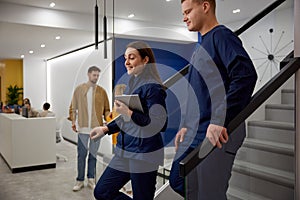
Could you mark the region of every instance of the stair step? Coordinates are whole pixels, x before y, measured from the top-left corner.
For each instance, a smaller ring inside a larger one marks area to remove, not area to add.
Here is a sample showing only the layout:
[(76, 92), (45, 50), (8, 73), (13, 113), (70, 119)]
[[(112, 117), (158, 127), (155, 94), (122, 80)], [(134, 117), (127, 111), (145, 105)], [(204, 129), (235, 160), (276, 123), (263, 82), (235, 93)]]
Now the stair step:
[(249, 121), (248, 124), (248, 138), (254, 138), (260, 140), (267, 140), (267, 141), (290, 144), (294, 144), (295, 130), (294, 125), (295, 124), (286, 122), (266, 121)]
[(250, 200), (248, 199), (255, 200), (272, 200), (272, 199), (264, 197), (264, 196), (259, 195), (252, 192), (247, 191), (240, 188), (235, 187), (231, 186), (228, 189), (227, 194), (228, 200)]
[(288, 172), (281, 170), (275, 169), (271, 167), (268, 167), (259, 165), (244, 161), (236, 160), (235, 159), (233, 170), (237, 172), (245, 174), (250, 176), (253, 177), (259, 178), (276, 184), (291, 188), (294, 188), (294, 173)]
[(281, 143), (268, 141), (266, 140), (262, 140), (250, 138), (246, 138), (243, 144), (244, 146), (253, 148), (270, 152), (287, 155), (294, 156), (294, 145)]
[(269, 198), (273, 200), (290, 200), (294, 199), (294, 189), (292, 188), (282, 186), (272, 182), (267, 181), (254, 177), (249, 176), (245, 174), (240, 173), (233, 171), (232, 174), (232, 178), (230, 184), (252, 193), (263, 196), (266, 198)]
[(230, 181), (230, 187), (236, 187), (243, 190), (247, 191), (249, 193), (253, 193), (273, 200), (294, 199), (294, 174), (281, 170), (275, 169), (271, 167), (267, 167), (258, 165), (248, 162), (243, 161), (235, 160)]
[(294, 172), (294, 149), (293, 145), (275, 142), (272, 142), (264, 140), (250, 138), (246, 138), (242, 146), (237, 153), (236, 160), (249, 162), (255, 164), (263, 166), (275, 168), (279, 170), (283, 170), (291, 172)]
[(281, 103), (284, 104), (294, 104), (294, 100), (295, 94), (294, 89), (282, 89), (281, 92)]
[(266, 120), (273, 121), (285, 122), (294, 123), (294, 109), (295, 111), (294, 105), (290, 104), (267, 104), (265, 108), (266, 115), (265, 116)]

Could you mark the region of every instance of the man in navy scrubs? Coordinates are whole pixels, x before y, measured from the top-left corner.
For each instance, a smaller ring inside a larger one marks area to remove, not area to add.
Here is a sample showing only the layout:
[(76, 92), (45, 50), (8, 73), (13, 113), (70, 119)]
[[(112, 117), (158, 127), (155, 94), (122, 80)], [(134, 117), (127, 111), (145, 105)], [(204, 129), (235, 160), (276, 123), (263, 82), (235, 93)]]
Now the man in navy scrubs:
[[(201, 33), (201, 43), (194, 53), (192, 57), (188, 75), (188, 96), (186, 99), (181, 126), (175, 138), (175, 146), (177, 150), (172, 167), (170, 177), (170, 185), (176, 192), (183, 196), (187, 195), (187, 199), (197, 199), (206, 200), (219, 199), (217, 200), (227, 199), (226, 193), (233, 163), (235, 156), (245, 137), (245, 128), (244, 123), (235, 130), (229, 137), (226, 128), (228, 124), (249, 102), (254, 89), (257, 78), (256, 72), (252, 62), (244, 48), (239, 38), (230, 30), (224, 26), (219, 24), (215, 16), (216, 4), (216, 0), (181, 0), (182, 8), (183, 20), (186, 24), (189, 31), (195, 31)], [(193, 183), (186, 187), (184, 185), (184, 179), (179, 176), (179, 162), (201, 143), (206, 137), (212, 145), (218, 147), (205, 159), (200, 164), (193, 172), (192, 179)], [(196, 184), (197, 188), (189, 187)]]

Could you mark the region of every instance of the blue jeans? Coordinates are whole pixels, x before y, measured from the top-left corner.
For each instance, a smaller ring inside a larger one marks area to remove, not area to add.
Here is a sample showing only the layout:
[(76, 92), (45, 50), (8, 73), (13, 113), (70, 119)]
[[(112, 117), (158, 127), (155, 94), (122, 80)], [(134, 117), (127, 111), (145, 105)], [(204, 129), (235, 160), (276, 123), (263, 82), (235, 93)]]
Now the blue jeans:
[[(134, 200), (153, 200), (154, 198), (157, 172), (158, 166), (154, 164), (147, 162), (139, 160), (130, 159), (122, 158), (118, 156), (114, 156), (112, 160), (101, 176), (97, 183), (94, 191), (94, 195), (97, 200), (132, 200), (129, 196), (119, 191), (130, 179), (131, 181), (133, 196)], [(137, 171), (143, 171), (139, 169), (146, 169), (145, 172), (139, 173), (134, 173)], [(150, 172), (148, 169), (154, 170)]]
[(88, 167), (87, 176), (89, 178), (95, 178), (96, 163), (97, 153), (100, 143), (100, 139), (92, 140), (90, 138), (89, 134), (78, 133), (77, 158), (77, 171), (78, 173), (76, 181), (84, 181), (85, 170), (87, 153), (89, 149), (88, 163)]

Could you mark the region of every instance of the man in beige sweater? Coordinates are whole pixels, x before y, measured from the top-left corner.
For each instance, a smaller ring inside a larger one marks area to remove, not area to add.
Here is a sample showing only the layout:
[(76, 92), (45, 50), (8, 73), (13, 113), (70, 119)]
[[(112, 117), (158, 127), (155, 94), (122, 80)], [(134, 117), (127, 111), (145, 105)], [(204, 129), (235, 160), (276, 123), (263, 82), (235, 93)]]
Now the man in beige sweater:
[[(73, 191), (78, 191), (84, 187), (85, 168), (86, 162), (87, 153), (89, 150), (87, 171), (88, 185), (93, 190), (95, 186), (95, 175), (96, 163), (97, 151), (100, 144), (100, 140), (90, 140), (89, 133), (92, 128), (103, 125), (103, 117), (107, 117), (110, 113), (110, 108), (108, 99), (106, 91), (101, 86), (97, 85), (98, 77), (99, 79), (100, 70), (97, 66), (93, 66), (88, 69), (88, 82), (80, 84), (74, 91), (72, 100), (69, 111), (70, 116), (69, 117), (72, 122), (72, 130), (78, 134), (77, 157), (77, 173), (76, 183), (74, 187), (73, 186)], [(76, 122), (77, 120), (78, 127), (76, 127)]]

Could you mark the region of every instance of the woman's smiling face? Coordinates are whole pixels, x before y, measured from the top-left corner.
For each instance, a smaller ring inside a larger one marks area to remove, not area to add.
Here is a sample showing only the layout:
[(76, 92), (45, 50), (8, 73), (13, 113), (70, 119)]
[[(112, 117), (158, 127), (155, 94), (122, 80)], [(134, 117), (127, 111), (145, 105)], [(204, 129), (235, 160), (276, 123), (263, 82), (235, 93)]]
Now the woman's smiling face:
[(147, 56), (143, 59), (140, 55), (138, 50), (134, 48), (130, 47), (128, 47), (125, 52), (124, 56), (125, 60), (125, 66), (127, 70), (128, 75), (134, 75), (136, 76), (142, 73), (145, 67), (145, 65), (148, 61), (149, 59)]

